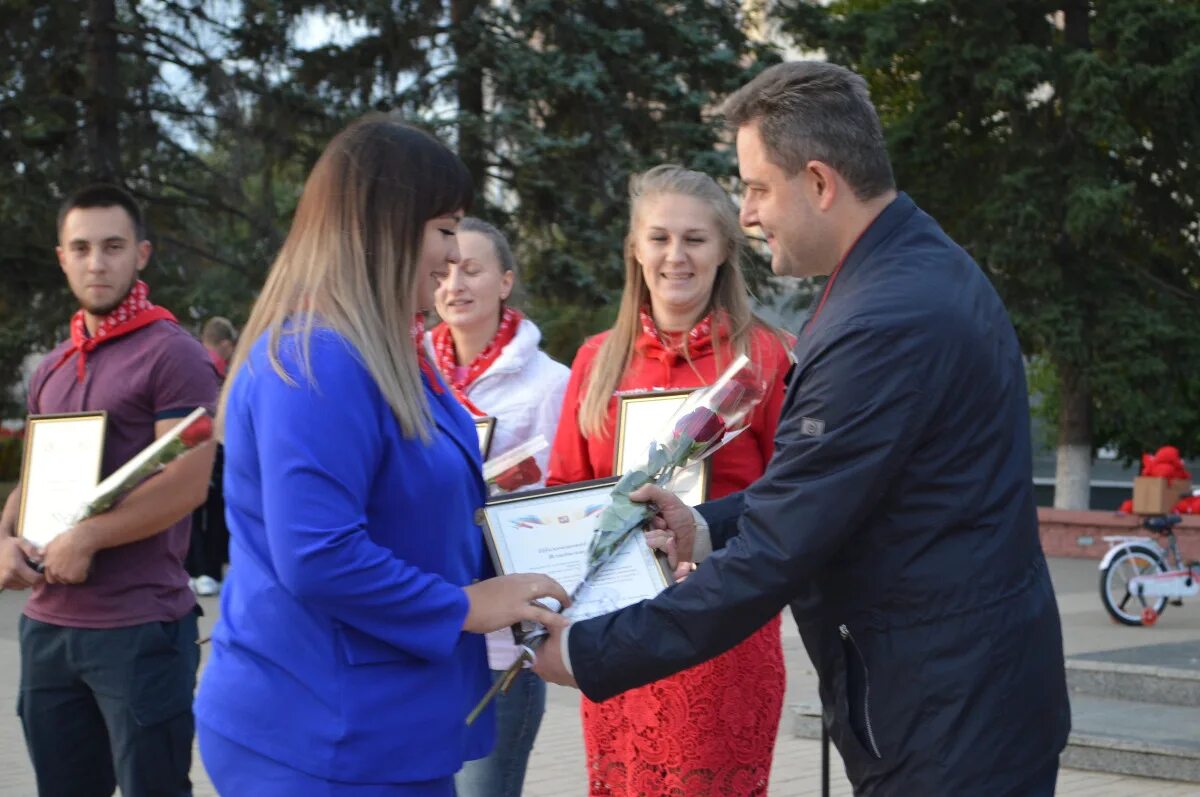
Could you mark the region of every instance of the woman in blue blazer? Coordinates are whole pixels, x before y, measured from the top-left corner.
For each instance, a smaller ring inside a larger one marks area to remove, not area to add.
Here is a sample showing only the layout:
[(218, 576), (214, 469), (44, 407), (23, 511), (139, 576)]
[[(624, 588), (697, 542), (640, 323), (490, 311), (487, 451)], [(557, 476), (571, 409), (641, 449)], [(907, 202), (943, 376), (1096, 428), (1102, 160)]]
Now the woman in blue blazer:
[(226, 797), (318, 795), (452, 797), (452, 776), (466, 760), (486, 755), (493, 742), (492, 717), (467, 728), (463, 719), (490, 684), (482, 634), (528, 618), (561, 626), (562, 619), (530, 603), (543, 595), (567, 600), (561, 586), (543, 575), (492, 577), (474, 512), (485, 500), (475, 426), (420, 353), (420, 312), (433, 304), (434, 274), (459, 257), (454, 232), (472, 194), (469, 174), (456, 156), (430, 136), (381, 116), (355, 122), (330, 143), (306, 183), (291, 229), (246, 326), (246, 346), (234, 359), (218, 413), (225, 444), (225, 488), (232, 554), (211, 654), (195, 704), (202, 758), (217, 790)]

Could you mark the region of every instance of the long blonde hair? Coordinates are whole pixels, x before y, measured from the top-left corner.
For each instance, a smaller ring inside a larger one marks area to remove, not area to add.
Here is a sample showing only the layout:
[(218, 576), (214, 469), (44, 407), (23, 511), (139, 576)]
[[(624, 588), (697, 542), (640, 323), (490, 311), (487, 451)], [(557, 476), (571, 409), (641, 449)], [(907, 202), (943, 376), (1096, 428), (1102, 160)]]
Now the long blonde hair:
[[(220, 399), (217, 428), (223, 430), (229, 394), (257, 339), (267, 333), (269, 363), (288, 384), (297, 385), (297, 375), (311, 380), (311, 337), (314, 327), (332, 328), (352, 345), (392, 409), (405, 437), (428, 440), (432, 417), (425, 396), (411, 330), (418, 309), (419, 262), (425, 225), (428, 220), (469, 207), (474, 193), (470, 175), (460, 159), (430, 135), (383, 115), (370, 115), (351, 124), (329, 143), (307, 180), (290, 229), (247, 322)], [(287, 374), (279, 354), (284, 331), (296, 339), (303, 373)]]
[[(630, 179), (630, 222), (624, 245), (625, 281), (617, 318), (595, 357), (586, 381), (579, 411), (580, 430), (588, 437), (604, 433), (610, 399), (633, 360), (635, 342), (641, 331), (639, 311), (650, 299), (649, 290), (634, 251), (643, 209), (647, 200), (665, 195), (689, 196), (704, 202), (711, 208), (725, 246), (726, 260), (717, 270), (707, 312), (722, 311), (728, 320), (728, 339), (734, 357), (748, 351), (753, 330), (757, 326), (767, 326), (752, 313), (742, 269), (748, 257), (748, 243), (739, 222), (737, 210), (727, 193), (707, 174), (664, 163)], [(722, 341), (718, 340), (714, 347), (720, 359)]]

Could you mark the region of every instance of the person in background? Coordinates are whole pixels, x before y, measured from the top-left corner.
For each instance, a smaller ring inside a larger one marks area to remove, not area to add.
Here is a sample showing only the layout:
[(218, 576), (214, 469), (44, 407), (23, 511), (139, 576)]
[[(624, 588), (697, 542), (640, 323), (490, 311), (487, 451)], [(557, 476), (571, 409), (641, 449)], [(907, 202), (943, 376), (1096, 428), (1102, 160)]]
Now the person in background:
[(433, 307), (437, 275), (458, 258), (457, 226), (474, 193), (466, 166), (437, 139), (389, 117), (374, 115), (353, 123), (331, 140), (306, 181), (290, 230), (246, 324), (221, 399), (217, 428), (226, 446), (226, 500), (232, 553), (209, 659), (195, 702), (200, 750), (213, 784), (222, 797), (453, 797), (453, 775), (467, 760), (488, 754), (494, 740), (494, 712), (468, 728), (464, 719), (490, 685), (483, 635), (528, 618), (560, 627), (565, 619), (531, 603), (540, 596), (568, 599), (561, 586), (545, 575), (492, 575), (474, 512), (486, 501), (475, 425), (422, 354), (423, 313)]
[[(207, 498), (204, 504), (193, 513), (191, 538), (186, 563), (190, 578), (189, 585), (198, 596), (215, 596), (220, 589), (224, 566), (228, 560), (228, 530), (225, 522), (223, 492), (223, 447), (218, 444)], [(223, 383), (235, 349), (237, 339), (236, 330), (228, 319), (217, 316), (206, 321), (202, 328), (201, 339), (219, 379)]]
[[(189, 797), (193, 722), (191, 704), (199, 658), (196, 598), (188, 588), (183, 562), (188, 546), (191, 511), (203, 502), (212, 469), (214, 445), (209, 441), (139, 485), (111, 510), (87, 519), (53, 539), (42, 552), (14, 534), (22, 495), (19, 487), (10, 494), (0, 520), (0, 587), (33, 590), (20, 619), (21, 670), (18, 709), (41, 797), (109, 797), (118, 786), (125, 797)], [(67, 197), (58, 214), (58, 260), (80, 308), (70, 320), (70, 337), (42, 359), (31, 380), (27, 407), (32, 415), (102, 410), (108, 413), (101, 474), (105, 478), (199, 407), (214, 410), (218, 382), (201, 345), (162, 307), (150, 303), (148, 286), (138, 278), (152, 255), (139, 206), (127, 192), (112, 185), (94, 185)], [(45, 576), (28, 567), (26, 559), (41, 562)]]
[[(618, 395), (648, 390), (690, 388), (711, 384), (734, 358), (745, 352), (758, 367), (766, 396), (749, 417), (749, 428), (712, 456), (709, 495), (717, 498), (744, 488), (760, 476), (772, 454), (789, 357), (782, 335), (752, 315), (742, 271), (748, 248), (732, 201), (710, 176), (667, 164), (632, 178), (630, 187), (631, 219), (625, 247), (626, 281), (614, 328), (585, 342), (575, 359), (550, 462), (549, 485), (613, 476)], [(600, 704), (583, 699), (583, 719), (591, 795), (621, 797), (764, 795), (766, 791), (786, 683), (778, 614), (737, 647), (712, 661)]]
[[(549, 442), (553, 441), (570, 370), (539, 350), (541, 334), (537, 326), (513, 306), (512, 298), (518, 289), (517, 265), (508, 241), (495, 226), (470, 216), (459, 223), (457, 239), (461, 258), (437, 272), (436, 311), (442, 321), (425, 335), (427, 348), (458, 400), (474, 414), (496, 418), (490, 455), (495, 457), (540, 434)], [(496, 698), (497, 743), (488, 757), (468, 762), (454, 780), (459, 797), (520, 797), (528, 760), (545, 708), (546, 684), (526, 668), (507, 691)], [(499, 678), (520, 655), (510, 628), (505, 628), (487, 635), (488, 657), (493, 679)], [(548, 448), (535, 456), (540, 472), (544, 474), (549, 454)], [(543, 485), (544, 476), (524, 488), (531, 489)]]
[(202, 328), (201, 341), (207, 351), (219, 378), (224, 381), (230, 363), (234, 353), (237, 341), (237, 333), (232, 323), (224, 317), (216, 316), (206, 321)]

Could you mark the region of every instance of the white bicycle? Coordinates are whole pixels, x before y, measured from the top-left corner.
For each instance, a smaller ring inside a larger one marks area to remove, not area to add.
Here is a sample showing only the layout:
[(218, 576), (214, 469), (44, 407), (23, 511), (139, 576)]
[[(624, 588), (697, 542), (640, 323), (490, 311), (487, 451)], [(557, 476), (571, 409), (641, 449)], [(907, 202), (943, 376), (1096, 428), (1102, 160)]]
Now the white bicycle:
[(1182, 605), (1182, 598), (1200, 594), (1200, 562), (1183, 563), (1180, 558), (1173, 528), (1181, 519), (1179, 515), (1149, 516), (1142, 521), (1142, 527), (1165, 538), (1166, 548), (1150, 537), (1104, 536), (1111, 546), (1100, 564), (1100, 590), (1102, 602), (1113, 619), (1120, 623), (1135, 626), (1149, 626), (1155, 623), (1168, 604)]

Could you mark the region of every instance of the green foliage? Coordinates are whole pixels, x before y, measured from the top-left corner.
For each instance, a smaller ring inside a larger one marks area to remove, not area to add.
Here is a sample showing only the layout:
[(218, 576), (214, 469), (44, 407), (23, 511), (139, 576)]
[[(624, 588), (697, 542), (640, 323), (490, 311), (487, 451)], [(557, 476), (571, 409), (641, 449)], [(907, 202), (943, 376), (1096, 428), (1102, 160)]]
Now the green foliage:
[[(218, 4), (197, 0), (150, 4), (108, 0), (91, 3), (0, 1), (0, 216), (9, 238), (0, 258), (0, 373), (14, 374), (27, 352), (45, 349), (63, 335), (74, 304), (53, 258), (55, 206), (66, 193), (93, 179), (112, 179), (132, 190), (145, 206), (155, 253), (148, 275), (153, 297), (194, 328), (214, 313), (242, 323), (286, 231), (305, 176), (331, 135), (349, 120), (369, 111), (389, 111), (426, 126), (459, 147), (484, 191), (475, 211), (510, 231), (530, 290), (530, 314), (544, 327), (546, 348), (568, 362), (584, 337), (610, 325), (622, 279), (621, 248), (627, 216), (626, 185), (630, 173), (669, 160), (729, 178), (732, 155), (711, 115), (717, 100), (775, 57), (767, 47), (750, 42), (739, 3), (686, 0), (671, 3), (544, 0), (492, 3), (475, 0), (235, 0)], [(89, 18), (108, 9), (113, 22)]]
[(1026, 351), (1052, 367), (1059, 391), (1065, 372), (1082, 373), (1092, 408), (1091, 442), (1115, 444), (1124, 457), (1169, 440), (1191, 455), (1200, 453), (1200, 261), (1196, 204), (1200, 197), (1195, 131), (1200, 125), (1200, 4), (1133, 0), (1049, 4), (1038, 0), (844, 0), (828, 4), (793, 2), (783, 13), (784, 26), (804, 49), (819, 49), (866, 76), (886, 129), (900, 187), (913, 195), (985, 268), (1005, 300)]
[(23, 449), (23, 437), (0, 433), (0, 482), (12, 482), (19, 479), (22, 465)]

